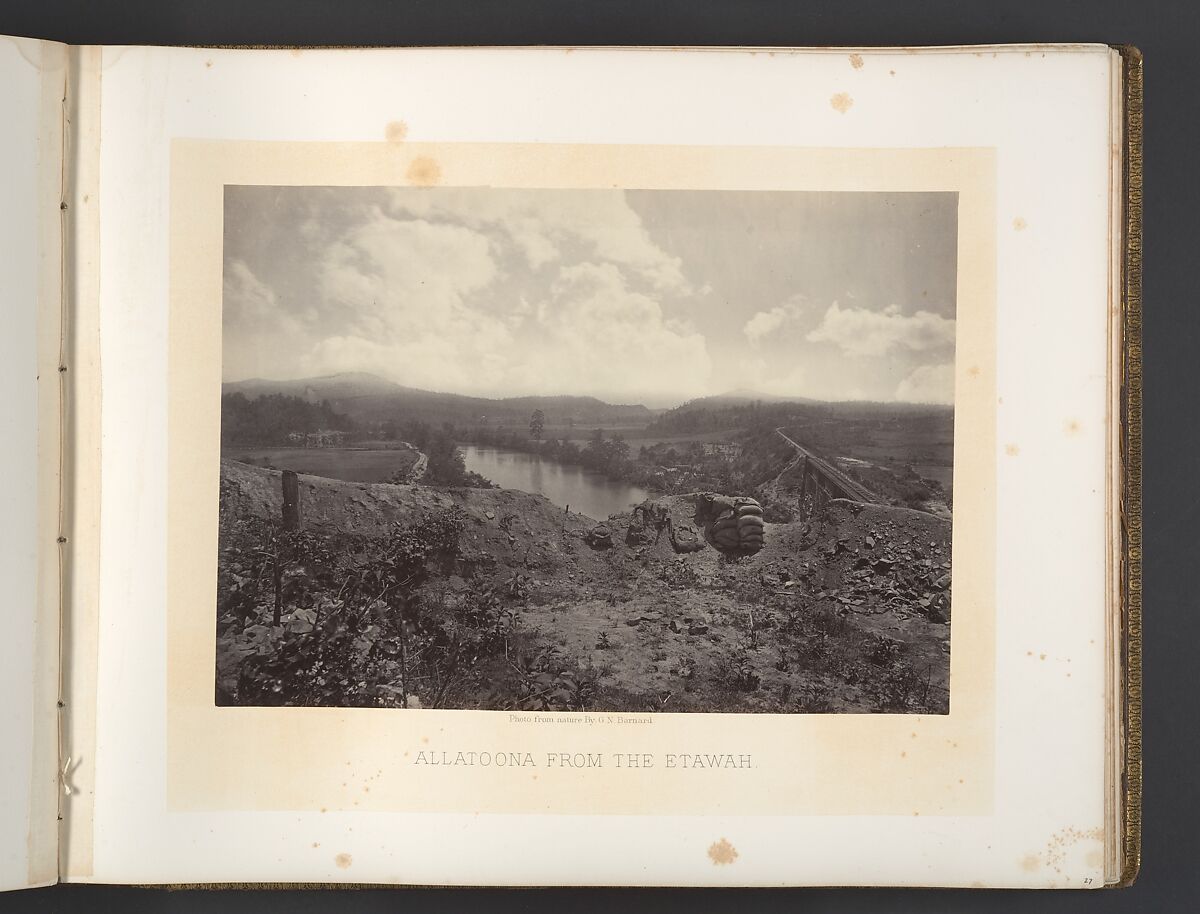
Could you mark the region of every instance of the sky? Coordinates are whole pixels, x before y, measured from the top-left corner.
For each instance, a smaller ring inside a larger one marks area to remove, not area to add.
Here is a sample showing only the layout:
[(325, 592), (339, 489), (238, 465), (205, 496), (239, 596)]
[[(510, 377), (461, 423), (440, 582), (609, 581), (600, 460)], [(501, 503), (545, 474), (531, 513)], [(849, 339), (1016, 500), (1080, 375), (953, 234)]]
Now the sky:
[(957, 270), (957, 195), (953, 193), (883, 193), (226, 186), (223, 301), (223, 379), (300, 378), (362, 370), (417, 388), (488, 397), (571, 394), (658, 407), (735, 390), (828, 400), (952, 403)]

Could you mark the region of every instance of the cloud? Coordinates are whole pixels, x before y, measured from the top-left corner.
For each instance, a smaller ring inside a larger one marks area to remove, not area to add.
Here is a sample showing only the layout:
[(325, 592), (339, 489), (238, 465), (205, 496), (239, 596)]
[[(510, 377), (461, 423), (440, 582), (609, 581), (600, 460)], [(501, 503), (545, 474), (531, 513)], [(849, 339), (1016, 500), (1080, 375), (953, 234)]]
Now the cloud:
[[(374, 207), (367, 210), (364, 219), (325, 245), (316, 270), (318, 299), (327, 335), (314, 339), (304, 360), (308, 372), (373, 371), (408, 385), (438, 389), (483, 389), (499, 380), (501, 354), (511, 343), (511, 316), (503, 304), (479, 296), (501, 275), (488, 238), (473, 229), (419, 219), (397, 219)], [(522, 303), (515, 301), (511, 310), (518, 312)]]
[(629, 268), (607, 261), (564, 264), (538, 282), (506, 287), (495, 238), (477, 218), (475, 228), (437, 220), (429, 209), (419, 218), (376, 207), (365, 209), (363, 219), (328, 241), (318, 265), (318, 291), (327, 332), (313, 336), (303, 368), (312, 374), (351, 370), (376, 372), (410, 386), (475, 393), (578, 393), (637, 399), (668, 384), (683, 392), (706, 386), (712, 369), (703, 337), (686, 321), (666, 317), (654, 288), (630, 287)]
[[(243, 260), (233, 260), (225, 266), (223, 278), (223, 322), (225, 327), (250, 327), (272, 322), (281, 317), (275, 292), (260, 280)], [(290, 320), (290, 315), (282, 315), (284, 319)]]
[(917, 403), (954, 404), (954, 366), (952, 362), (930, 365), (924, 365), (917, 368), (898, 385), (894, 398), (899, 401)]
[(328, 306), (342, 315), (340, 330), (359, 329), (368, 337), (448, 328), (463, 315), (465, 297), (488, 286), (499, 274), (487, 237), (468, 228), (424, 221), (394, 219), (375, 208), (367, 219), (327, 246), (319, 267), (320, 289)]
[(793, 365), (784, 370), (782, 374), (772, 373), (763, 359), (755, 358), (739, 360), (740, 371), (738, 388), (781, 397), (805, 397), (810, 395), (806, 386), (806, 373), (802, 365)]
[(631, 290), (622, 271), (612, 264), (586, 262), (561, 268), (547, 299), (537, 307), (536, 342), (525, 350), (523, 359), (514, 362), (507, 377), (512, 387), (531, 393), (589, 393), (612, 398), (637, 398), (651, 391), (665, 390), (676, 393), (707, 389), (712, 365), (703, 336), (684, 324), (667, 320), (658, 301), (652, 295)]
[(756, 346), (768, 337), (774, 335), (787, 325), (799, 319), (804, 312), (801, 306), (803, 300), (798, 297), (794, 297), (786, 302), (769, 310), (756, 312), (743, 326), (743, 332), (752, 346)]
[(806, 339), (811, 342), (829, 342), (838, 346), (847, 354), (857, 356), (882, 356), (897, 348), (915, 352), (938, 351), (945, 352), (952, 351), (955, 339), (955, 321), (922, 309), (911, 315), (903, 315), (898, 306), (892, 305), (882, 311), (875, 311), (851, 307), (843, 308), (835, 301), (826, 312), (819, 326), (807, 334)]
[(606, 261), (621, 266), (659, 290), (685, 293), (691, 290), (683, 275), (681, 260), (663, 251), (651, 238), (638, 213), (630, 207), (622, 191), (551, 191), (494, 189), (483, 195), (476, 189), (439, 188), (433, 192), (404, 188), (391, 189), (388, 196), (390, 212), (432, 220), (446, 220), (505, 238), (535, 271), (560, 260), (571, 260), (564, 249), (579, 246), (584, 259)]

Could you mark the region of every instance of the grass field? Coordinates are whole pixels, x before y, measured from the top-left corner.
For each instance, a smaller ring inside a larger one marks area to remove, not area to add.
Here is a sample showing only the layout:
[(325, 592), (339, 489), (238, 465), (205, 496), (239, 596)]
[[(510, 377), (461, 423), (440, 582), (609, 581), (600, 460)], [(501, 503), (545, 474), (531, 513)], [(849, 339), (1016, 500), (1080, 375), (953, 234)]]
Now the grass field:
[(354, 482), (378, 483), (387, 481), (397, 472), (411, 466), (417, 458), (417, 452), (393, 442), (381, 443), (367, 443), (363, 447), (345, 448), (259, 447), (234, 447), (223, 449), (222, 456), (229, 457), (254, 466), (290, 470), (300, 473)]

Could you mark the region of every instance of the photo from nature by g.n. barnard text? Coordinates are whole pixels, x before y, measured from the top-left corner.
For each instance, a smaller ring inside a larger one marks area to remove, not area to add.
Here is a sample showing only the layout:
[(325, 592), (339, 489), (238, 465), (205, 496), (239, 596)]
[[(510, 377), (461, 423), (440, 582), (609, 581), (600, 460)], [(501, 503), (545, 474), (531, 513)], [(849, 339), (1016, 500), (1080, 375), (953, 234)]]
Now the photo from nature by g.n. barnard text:
[(215, 697), (218, 705), (575, 711), (947, 714), (949, 707), (952, 492), (958, 216), (958, 193), (266, 186), (230, 185), (224, 191), (222, 389)]

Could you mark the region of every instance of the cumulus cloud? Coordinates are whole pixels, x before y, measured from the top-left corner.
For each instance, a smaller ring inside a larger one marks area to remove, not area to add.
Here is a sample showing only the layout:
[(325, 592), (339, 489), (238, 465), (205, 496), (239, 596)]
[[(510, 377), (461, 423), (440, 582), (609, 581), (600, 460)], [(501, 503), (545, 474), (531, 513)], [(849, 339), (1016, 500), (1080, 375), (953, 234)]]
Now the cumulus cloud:
[(954, 365), (950, 362), (931, 365), (924, 365), (917, 368), (898, 385), (895, 394), (895, 400), (915, 403), (952, 404), (954, 400)]
[(743, 327), (743, 333), (752, 345), (758, 345), (765, 339), (777, 333), (786, 326), (798, 320), (803, 314), (800, 299), (794, 298), (782, 304), (766, 311), (759, 311), (748, 320)]
[(803, 365), (791, 364), (782, 370), (771, 371), (765, 360), (757, 358), (739, 360), (740, 380), (739, 388), (781, 397), (808, 397), (807, 378)]
[(319, 279), (324, 299), (330, 306), (341, 309), (351, 326), (356, 324), (370, 336), (432, 328), (447, 328), (461, 314), (466, 296), (487, 286), (499, 273), (486, 236), (467, 228), (417, 219), (395, 219), (375, 209), (369, 218), (329, 245), (319, 266)]
[[(223, 378), (302, 377), (343, 371), (370, 371), (400, 383), (452, 392), (505, 396), (524, 393), (583, 394), (657, 404), (742, 387), (780, 396), (949, 399), (947, 384), (938, 392), (939, 366), (953, 361), (954, 319), (952, 297), (944, 307), (904, 314), (898, 307), (870, 310), (881, 295), (912, 301), (912, 287), (938, 289), (936, 263), (919, 270), (908, 254), (899, 264), (864, 266), (861, 258), (834, 257), (839, 249), (800, 259), (786, 231), (803, 238), (809, 223), (829, 216), (827, 203), (790, 196), (777, 202), (726, 194), (538, 189), (239, 186), (226, 191)], [(807, 211), (770, 243), (752, 230), (767, 212)], [(880, 220), (864, 216), (854, 226), (875, 226)]]
[(537, 342), (526, 350), (522, 362), (513, 364), (508, 379), (514, 388), (533, 393), (590, 393), (599, 391), (612, 398), (636, 398), (651, 390), (666, 389), (682, 392), (707, 388), (712, 365), (703, 336), (685, 324), (665, 318), (659, 302), (649, 294), (631, 290), (622, 271), (612, 264), (587, 262), (562, 267), (547, 299), (537, 307)]
[(234, 260), (225, 267), (223, 278), (223, 322), (226, 327), (246, 327), (276, 320), (280, 315), (277, 297), (272, 289), (261, 281), (243, 260)]
[(318, 294), (326, 324), (336, 331), (314, 342), (305, 361), (311, 372), (372, 371), (416, 387), (480, 389), (498, 380), (498, 354), (511, 344), (510, 313), (476, 294), (489, 287), (500, 274), (487, 237), (468, 228), (424, 220), (394, 218), (375, 207), (363, 221), (326, 245), (317, 266)]
[(828, 342), (837, 345), (847, 354), (857, 356), (881, 356), (897, 349), (915, 352), (938, 351), (944, 352), (953, 350), (955, 335), (955, 321), (925, 310), (918, 311), (911, 315), (904, 315), (895, 304), (881, 311), (849, 307), (843, 308), (835, 301), (826, 312), (819, 326), (807, 334), (806, 339), (812, 342)]
[(689, 292), (680, 259), (665, 252), (652, 240), (639, 215), (629, 206), (623, 193), (604, 191), (542, 191), (495, 189), (484, 195), (473, 189), (439, 188), (436, 193), (399, 187), (388, 192), (391, 212), (431, 220), (447, 220), (477, 229), (485, 228), (502, 235), (518, 250), (533, 270), (567, 258), (564, 249), (579, 244), (586, 259), (607, 261), (625, 268), (661, 291)]
[[(711, 368), (704, 338), (685, 320), (665, 316), (656, 291), (639, 270), (604, 260), (564, 263), (538, 283), (504, 287), (496, 239), (483, 224), (473, 227), (437, 220), (431, 210), (420, 216), (377, 207), (324, 246), (317, 268), (319, 298), (329, 333), (314, 335), (303, 367), (312, 374), (354, 370), (374, 372), (410, 386), (475, 393), (579, 393), (636, 399), (663, 386), (665, 377), (682, 393), (706, 386)], [(640, 279), (637, 289), (630, 285), (630, 271)]]

